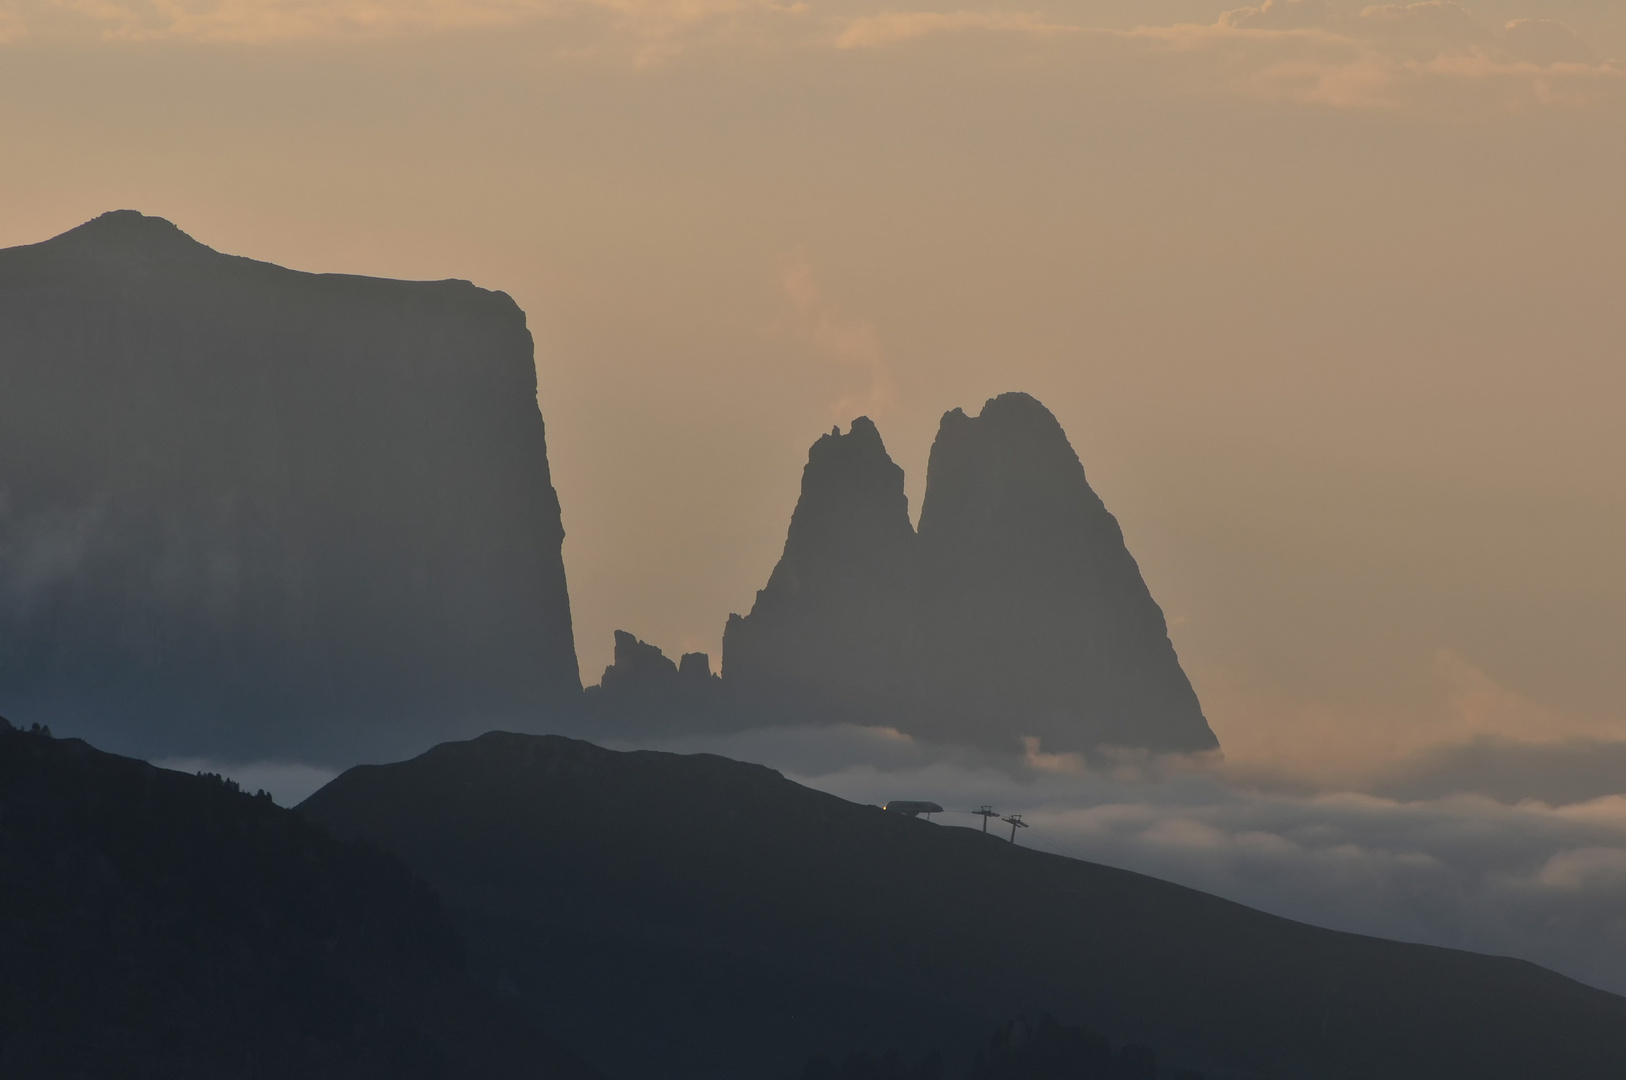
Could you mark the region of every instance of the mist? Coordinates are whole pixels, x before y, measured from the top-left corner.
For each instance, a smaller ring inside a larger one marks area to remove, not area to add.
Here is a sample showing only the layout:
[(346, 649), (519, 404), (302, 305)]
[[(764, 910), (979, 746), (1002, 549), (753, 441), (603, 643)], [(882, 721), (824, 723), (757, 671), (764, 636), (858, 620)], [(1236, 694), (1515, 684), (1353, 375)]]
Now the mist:
[[(1556, 781), (1555, 762), (1595, 755), (1617, 762), (1626, 756), (1626, 743), (1555, 747), (1505, 741), (1476, 743), (1395, 763), (1391, 771), (1359, 787), (1327, 785), (1307, 776), (1253, 774), (1216, 756), (1153, 756), (1129, 753), (1088, 763), (1080, 755), (1048, 755), (1038, 745), (1008, 756), (921, 743), (886, 728), (773, 729), (612, 745), (716, 754), (770, 765), (801, 783), (857, 802), (879, 805), (895, 800), (934, 800), (947, 811), (934, 820), (943, 827), (981, 828), (980, 805), (1024, 818), (1017, 844), (1145, 873), (1317, 926), (1527, 959), (1604, 989), (1626, 992), (1626, 775), (1616, 770), (1613, 785), (1581, 768)], [(1488, 755), (1501, 764), (1494, 774), (1461, 763)], [(1008, 837), (1010, 827), (995, 818), (988, 830)]]

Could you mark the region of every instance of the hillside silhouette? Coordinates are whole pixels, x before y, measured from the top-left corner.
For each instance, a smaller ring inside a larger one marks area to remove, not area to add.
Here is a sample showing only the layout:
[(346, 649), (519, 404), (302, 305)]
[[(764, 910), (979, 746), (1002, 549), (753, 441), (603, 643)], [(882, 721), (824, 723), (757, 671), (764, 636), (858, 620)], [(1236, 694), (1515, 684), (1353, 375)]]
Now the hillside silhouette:
[(1080, 1025), (1062, 1023), (1046, 1013), (1033, 1022), (1019, 1016), (996, 1029), (985, 1046), (978, 1046), (961, 1062), (934, 1050), (914, 1061), (896, 1052), (851, 1054), (839, 1063), (823, 1055), (810, 1060), (799, 1080), (1165, 1080), (1206, 1080), (1201, 1074), (1188, 1070), (1160, 1071), (1155, 1055), (1149, 1048), (1134, 1046), (1113, 1047), (1110, 1042)]
[(512, 988), (515, 1006), (541, 1028), (618, 1077), (796, 1077), (810, 1059), (894, 1050), (906, 1055), (966, 1048), (1009, 1017), (1048, 1013), (1114, 1041), (1149, 1047), (1160, 1062), (1217, 1077), (1529, 1080), (1533, 1077), (1618, 1078), (1626, 1053), (1626, 1001), (1524, 962), (1315, 928), (1137, 874), (1026, 849), (993, 835), (907, 818), (806, 789), (768, 769), (713, 756), (611, 751), (570, 739), (496, 733), (442, 746), (408, 762), (350, 769), (298, 808), (343, 835), (375, 840), (433, 882), (465, 931), (480, 976)]
[(398, 860), (372, 845), (337, 841), (321, 826), (216, 777), (179, 774), (0, 722), (0, 1076), (279, 1080), (439, 1080), (491, 1078), (589, 1080), (594, 1073), (511, 1020), (468, 985), (457, 930), (431, 891)]

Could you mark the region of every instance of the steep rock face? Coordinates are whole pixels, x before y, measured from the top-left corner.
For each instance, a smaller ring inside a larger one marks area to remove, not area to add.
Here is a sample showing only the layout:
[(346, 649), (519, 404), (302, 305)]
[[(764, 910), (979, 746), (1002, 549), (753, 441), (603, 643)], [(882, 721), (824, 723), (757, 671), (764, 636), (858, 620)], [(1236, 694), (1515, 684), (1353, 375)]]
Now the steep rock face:
[(1049, 750), (1086, 750), (1103, 743), (1170, 751), (1206, 750), (1218, 746), (1169, 640), (1163, 616), (1126, 547), (1118, 523), (1089, 486), (1082, 465), (1055, 417), (1027, 394), (1011, 393), (991, 399), (977, 418), (956, 409), (945, 415), (931, 453), (919, 531), (921, 649), (916, 677), (922, 696), (916, 731), (974, 743), (1007, 743), (1013, 733), (1039, 737)]
[(915, 534), (909, 519), (903, 472), (889, 457), (876, 427), (866, 416), (857, 418), (846, 435), (835, 429), (812, 446), (782, 556), (748, 616), (731, 615), (725, 630), (723, 679), (743, 717), (768, 716), (779, 722), (843, 719), (861, 722), (891, 722), (908, 691), (898, 676), (905, 670), (915, 614)]
[(342, 760), (404, 753), (431, 741), (573, 705), (580, 692), (560, 545), (564, 534), (549, 471), (525, 316), (509, 297), (459, 281), (411, 282), (301, 273), (212, 251), (164, 220), (119, 210), (41, 244), (0, 251), (0, 707), (20, 718), (37, 717), (121, 751)]

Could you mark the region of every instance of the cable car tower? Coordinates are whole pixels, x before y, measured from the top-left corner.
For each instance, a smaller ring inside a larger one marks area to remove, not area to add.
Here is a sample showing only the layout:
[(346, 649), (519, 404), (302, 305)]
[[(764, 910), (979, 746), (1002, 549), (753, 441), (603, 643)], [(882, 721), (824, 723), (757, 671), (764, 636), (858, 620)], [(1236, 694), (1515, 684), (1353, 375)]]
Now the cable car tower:
[(992, 817), (1000, 817), (999, 812), (995, 810), (990, 806), (985, 804), (970, 812), (983, 818), (982, 827), (982, 832), (986, 834), (988, 830), (988, 819)]
[(1016, 832), (1019, 828), (1025, 828), (1030, 827), (1022, 819), (1022, 814), (1016, 813), (1000, 819), (1012, 826), (1011, 833), (1010, 842), (1014, 844), (1015, 840)]

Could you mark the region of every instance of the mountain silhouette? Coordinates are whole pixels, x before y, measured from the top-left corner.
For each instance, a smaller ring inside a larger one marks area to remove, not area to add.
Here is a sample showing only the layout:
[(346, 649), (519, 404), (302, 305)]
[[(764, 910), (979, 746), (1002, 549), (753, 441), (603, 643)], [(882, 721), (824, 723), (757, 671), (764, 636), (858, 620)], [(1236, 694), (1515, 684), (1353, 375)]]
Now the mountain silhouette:
[(163, 219), (118, 210), (40, 244), (0, 250), (0, 709), (145, 757), (291, 758), (337, 763), (416, 752), (433, 742), (574, 707), (580, 691), (561, 551), (563, 533), (537, 401), (531, 339), (523, 314), (508, 296), (460, 281), (412, 282), (299, 272), (212, 251)]
[(911, 657), (916, 618), (916, 537), (909, 518), (903, 471), (888, 455), (876, 426), (866, 417), (858, 417), (844, 436), (837, 429), (817, 440), (811, 449), (782, 555), (748, 616), (730, 615), (723, 636), (723, 677), (732, 700), (749, 718), (766, 717), (777, 724), (837, 719), (863, 723), (896, 723), (909, 700)]
[(726, 714), (720, 678), (711, 672), (709, 655), (697, 652), (683, 654), (676, 665), (657, 647), (640, 640), (627, 631), (615, 630), (613, 663), (606, 668), (599, 684), (585, 688), (583, 710), (594, 719), (666, 729), (715, 727)]
[(1216, 1076), (1285, 1080), (1617, 1078), (1626, 1055), (1626, 1001), (1521, 961), (1318, 929), (1145, 876), (1027, 849), (998, 836), (883, 812), (798, 786), (771, 770), (707, 755), (612, 751), (560, 737), (496, 733), (441, 746), (407, 763), (351, 768), (298, 808), (343, 836), (371, 839), (398, 855), (437, 887), (467, 935), (475, 971), (516, 987), (516, 1006), (541, 1029), (619, 1077), (794, 1077), (811, 1060), (894, 1048), (912, 1054), (975, 1042), (1011, 1016), (1047, 1013), (1114, 1041), (1152, 1048), (1159, 1062)]
[(47, 731), (19, 731), (0, 720), (0, 1075), (11, 1077), (117, 1077), (393, 1080), (526, 1077), (589, 1080), (591, 1070), (518, 1025), (469, 986), (455, 928), (431, 891), (400, 862), (372, 845), (340, 842), (309, 820), (217, 777), (186, 775), (97, 751), (80, 740), (53, 739)]
[(1120, 526), (1088, 484), (1082, 465), (1055, 417), (1029, 394), (1007, 393), (988, 401), (977, 418), (955, 409), (944, 416), (932, 448), (919, 527), (921, 593), (918, 685), (924, 698), (914, 730), (953, 741), (996, 745), (1002, 732), (1038, 737), (1049, 750), (1084, 751), (1105, 743), (1163, 751), (1202, 751), (1218, 747), (1167, 634), (1165, 621), (1124, 542)]
[(874, 423), (860, 416), (845, 436), (834, 430), (813, 444), (782, 556), (748, 616), (731, 615), (724, 635), (723, 684), (743, 723), (847, 722), (893, 726), (914, 735), (1003, 751), (1016, 749), (1019, 737), (1037, 737), (1048, 750), (1091, 751), (1104, 744), (1177, 752), (1208, 751), (1218, 745), (1170, 642), (1164, 622), (1114, 519), (1088, 484), (1081, 464), (1055, 417), (1029, 394), (1009, 393), (990, 400), (977, 418), (956, 409), (944, 415), (931, 455), (918, 535), (910, 524), (902, 470), (889, 458)]

